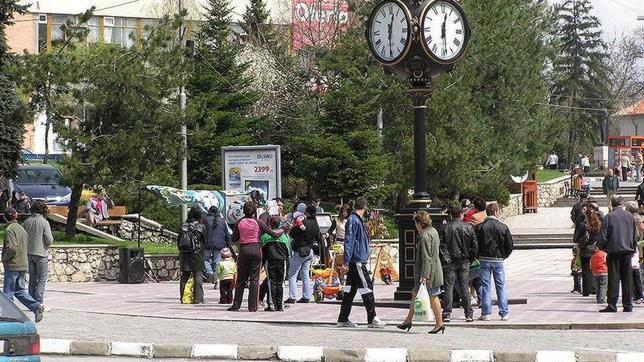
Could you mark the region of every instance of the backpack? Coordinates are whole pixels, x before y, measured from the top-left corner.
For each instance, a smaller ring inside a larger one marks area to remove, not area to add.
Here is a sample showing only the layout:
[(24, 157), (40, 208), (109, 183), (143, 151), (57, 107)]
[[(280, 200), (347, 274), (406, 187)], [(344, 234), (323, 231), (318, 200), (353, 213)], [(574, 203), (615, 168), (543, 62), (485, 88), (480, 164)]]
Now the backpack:
[(178, 239), (177, 243), (178, 249), (181, 253), (194, 253), (198, 250), (198, 246), (200, 242), (199, 239), (201, 235), (201, 229), (200, 224), (196, 222), (186, 223), (182, 224), (180, 233)]

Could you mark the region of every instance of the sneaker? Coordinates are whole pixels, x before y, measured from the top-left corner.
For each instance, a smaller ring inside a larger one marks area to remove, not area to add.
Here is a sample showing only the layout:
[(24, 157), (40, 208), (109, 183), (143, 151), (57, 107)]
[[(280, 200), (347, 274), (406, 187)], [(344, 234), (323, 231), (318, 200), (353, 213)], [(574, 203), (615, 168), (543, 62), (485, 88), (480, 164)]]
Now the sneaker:
[(40, 322), (43, 318), (45, 313), (45, 307), (41, 304), (37, 309), (35, 312), (35, 321), (36, 323)]
[(501, 320), (504, 321), (508, 321), (509, 319), (509, 315), (503, 315), (505, 316), (501, 316)]
[(288, 304), (293, 304), (297, 301), (293, 300), (295, 299), (289, 298), (288, 299), (283, 302), (283, 303)]
[(376, 315), (372, 321), (372, 322), (368, 324), (368, 328), (376, 328), (381, 329), (385, 327), (386, 325), (386, 323), (382, 322)]
[(473, 316), (466, 316), (466, 322), (472, 322), (474, 321)]
[(356, 328), (359, 326), (353, 322), (349, 320), (345, 322), (337, 322), (336, 325), (337, 327), (344, 328)]
[(302, 303), (304, 304), (309, 303), (309, 299), (305, 298), (302, 298), (295, 303)]
[(53, 309), (50, 307), (49, 307), (45, 306), (44, 310), (45, 312), (49, 312)]
[(261, 307), (265, 307), (266, 305), (263, 300), (260, 300), (258, 303), (259, 306)]
[(644, 298), (643, 299), (639, 299), (633, 301), (635, 302), (633, 303), (640, 304), (644, 303)]
[(264, 310), (264, 311), (269, 312), (275, 311), (272, 306), (268, 305), (270, 306), (267, 306)]
[(443, 314), (442, 317), (443, 322), (450, 322), (451, 318), (451, 314), (447, 313), (445, 314)]
[(581, 294), (581, 291), (577, 290), (571, 290), (570, 293), (577, 294)]
[(490, 321), (490, 315), (481, 315), (478, 319), (478, 320), (483, 321)]

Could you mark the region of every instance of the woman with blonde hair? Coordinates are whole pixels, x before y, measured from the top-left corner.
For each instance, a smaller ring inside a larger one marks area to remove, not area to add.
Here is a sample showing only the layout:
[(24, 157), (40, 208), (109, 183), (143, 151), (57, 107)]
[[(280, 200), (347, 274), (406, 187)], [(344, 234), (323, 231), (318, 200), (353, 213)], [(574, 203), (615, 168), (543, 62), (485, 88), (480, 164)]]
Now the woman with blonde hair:
[(420, 211), (415, 214), (414, 218), (415, 224), (418, 234), (416, 241), (415, 286), (412, 292), (412, 300), (407, 317), (403, 323), (397, 326), (397, 328), (409, 331), (412, 326), (412, 320), (414, 313), (414, 301), (417, 293), (421, 287), (427, 288), (428, 293), (430, 296), (431, 307), (435, 318), (435, 327), (428, 334), (444, 333), (445, 326), (442, 320), (442, 308), (438, 297), (441, 293), (440, 287), (443, 285), (443, 275), (439, 255), (440, 242), (438, 232), (432, 225), (432, 221), (430, 215), (425, 211)]

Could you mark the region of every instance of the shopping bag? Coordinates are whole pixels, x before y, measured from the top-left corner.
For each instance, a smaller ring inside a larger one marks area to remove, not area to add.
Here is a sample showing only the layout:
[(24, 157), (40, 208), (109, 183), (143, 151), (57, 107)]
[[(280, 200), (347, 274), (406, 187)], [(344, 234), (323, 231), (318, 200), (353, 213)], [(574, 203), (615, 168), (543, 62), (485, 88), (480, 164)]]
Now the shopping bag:
[(194, 277), (190, 277), (185, 286), (182, 297), (182, 303), (185, 304), (194, 304)]
[(418, 292), (414, 301), (414, 320), (423, 322), (427, 322), (431, 321), (431, 309), (430, 298), (426, 287), (424, 284), (420, 284)]

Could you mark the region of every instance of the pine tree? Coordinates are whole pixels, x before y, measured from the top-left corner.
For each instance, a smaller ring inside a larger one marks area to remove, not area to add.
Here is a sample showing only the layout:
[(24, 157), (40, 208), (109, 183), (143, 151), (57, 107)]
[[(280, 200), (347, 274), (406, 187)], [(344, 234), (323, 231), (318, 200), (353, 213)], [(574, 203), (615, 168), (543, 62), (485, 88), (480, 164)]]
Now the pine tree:
[(607, 57), (605, 44), (601, 38), (600, 20), (591, 14), (592, 6), (589, 0), (566, 0), (557, 8), (558, 31), (556, 35), (558, 39), (559, 49), (553, 62), (551, 96), (551, 102), (562, 107), (559, 116), (565, 120), (567, 125), (567, 140), (562, 141), (567, 147), (567, 160), (570, 165), (576, 152), (588, 152), (596, 138), (600, 123), (604, 113), (601, 109), (610, 108), (610, 103), (607, 99), (609, 94), (607, 82), (608, 78), (605, 62)]
[(242, 27), (245, 30), (253, 44), (261, 44), (270, 42), (271, 38), (269, 19), (271, 13), (266, 8), (266, 3), (262, 0), (250, 0), (242, 17), (243, 22)]
[(209, 0), (205, 20), (196, 36), (196, 45), (194, 58), (193, 71), (188, 81), (187, 91), (191, 122), (188, 144), (189, 160), (189, 182), (193, 184), (200, 183), (217, 184), (221, 182), (221, 163), (219, 155), (221, 147), (225, 146), (254, 144), (258, 141), (254, 137), (253, 125), (256, 120), (247, 116), (257, 97), (249, 87), (250, 81), (245, 74), (247, 65), (238, 61), (241, 46), (229, 41), (230, 7), (230, 0)]
[(24, 115), (22, 111), (22, 105), (15, 88), (15, 83), (8, 72), (8, 68), (15, 60), (12, 54), (9, 53), (5, 31), (7, 25), (11, 25), (14, 13), (24, 13), (26, 6), (18, 5), (16, 0), (0, 0), (0, 176), (13, 177), (17, 171), (22, 149), (24, 133)]

